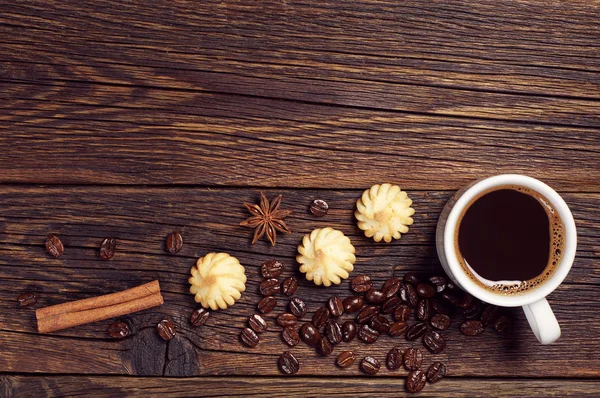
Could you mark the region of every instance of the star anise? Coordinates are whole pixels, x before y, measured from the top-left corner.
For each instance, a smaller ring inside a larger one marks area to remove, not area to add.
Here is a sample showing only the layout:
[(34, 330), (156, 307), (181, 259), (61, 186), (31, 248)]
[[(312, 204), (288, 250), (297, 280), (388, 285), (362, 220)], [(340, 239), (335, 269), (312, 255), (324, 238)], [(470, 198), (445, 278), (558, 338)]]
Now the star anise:
[(278, 196), (270, 203), (262, 191), (261, 192), (260, 206), (255, 204), (243, 203), (252, 216), (239, 224), (242, 226), (256, 228), (252, 242), (252, 245), (265, 234), (270, 242), (274, 246), (276, 242), (276, 232), (278, 231), (290, 234), (291, 231), (282, 219), (289, 215), (293, 212), (289, 210), (279, 210), (282, 195)]

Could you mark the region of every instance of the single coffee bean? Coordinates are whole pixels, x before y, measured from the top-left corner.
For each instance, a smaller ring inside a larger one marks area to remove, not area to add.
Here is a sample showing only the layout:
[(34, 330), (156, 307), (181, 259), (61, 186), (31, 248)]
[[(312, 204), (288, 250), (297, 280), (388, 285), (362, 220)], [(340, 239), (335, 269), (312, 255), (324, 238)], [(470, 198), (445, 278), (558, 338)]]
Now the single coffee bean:
[(282, 340), (289, 346), (293, 346), (297, 345), (300, 341), (300, 337), (298, 333), (294, 327), (293, 326), (289, 326), (284, 328), (281, 334)]
[(346, 368), (350, 366), (354, 363), (356, 358), (353, 352), (351, 351), (343, 351), (343, 352), (339, 354), (336, 361), (336, 365), (342, 368)]
[(447, 330), (450, 326), (451, 322), (450, 317), (444, 314), (437, 314), (431, 318), (430, 322), (431, 326), (439, 330)]
[(479, 302), (475, 302), (471, 307), (464, 310), (463, 311), (463, 315), (468, 319), (472, 319), (476, 318), (480, 315), (482, 306)]
[(189, 321), (192, 326), (197, 327), (206, 324), (210, 316), (210, 312), (206, 309), (202, 307), (199, 307), (191, 313)]
[(462, 292), (461, 291), (461, 289), (451, 281), (449, 279), (446, 285), (446, 290), (456, 293)]
[(178, 253), (182, 248), (183, 246), (183, 240), (182, 236), (179, 231), (173, 231), (167, 236), (166, 241), (166, 249), (169, 253), (174, 254)]
[(436, 288), (432, 285), (428, 283), (422, 283), (418, 284), (416, 289), (419, 296), (423, 297), (424, 298), (431, 298), (435, 296), (436, 292)]
[(415, 272), (409, 272), (404, 275), (404, 282), (415, 286), (419, 284), (422, 280), (422, 276), (419, 274)]
[(484, 331), (484, 327), (481, 321), (473, 320), (468, 320), (463, 323), (460, 328), (461, 332), (465, 335), (470, 336), (476, 336), (482, 334)]
[(436, 331), (429, 331), (424, 335), (423, 340), (424, 345), (429, 349), (432, 353), (437, 354), (441, 353), (446, 347), (446, 342), (442, 335)]
[(312, 323), (313, 323), (315, 327), (320, 328), (326, 323), (329, 318), (330, 314), (330, 311), (326, 308), (324, 307), (320, 307), (322, 308), (317, 309), (312, 318)]
[(344, 306), (342, 301), (339, 297), (333, 296), (335, 297), (331, 297), (328, 301), (328, 308), (330, 312), (331, 316), (335, 317), (336, 318), (342, 315), (344, 311)]
[(433, 310), (432, 309), (431, 304), (429, 299), (423, 298), (425, 299), (420, 300), (417, 307), (417, 311), (416, 314), (418, 319), (422, 321), (427, 321), (432, 315)]
[(416, 322), (416, 323), (409, 327), (407, 331), (405, 336), (406, 340), (412, 341), (417, 339), (422, 336), (427, 332), (428, 328), (426, 324), (422, 322)]
[(446, 374), (446, 369), (445, 365), (440, 362), (435, 362), (428, 368), (426, 376), (428, 381), (431, 383), (434, 383), (442, 379)]
[(297, 323), (297, 317), (294, 315), (290, 313), (283, 313), (278, 316), (276, 321), (278, 325), (282, 327), (295, 326)]
[(380, 368), (380, 364), (378, 360), (370, 356), (366, 356), (361, 362), (361, 369), (366, 373), (370, 375), (374, 375), (378, 372)]
[(401, 305), (402, 301), (400, 297), (394, 296), (389, 298), (382, 304), (381, 309), (382, 312), (388, 314), (393, 314), (395, 311), (397, 307)]
[(45, 246), (48, 253), (54, 257), (58, 258), (59, 257), (64, 253), (64, 247), (61, 241), (57, 236), (53, 235), (49, 235), (46, 240), (45, 242)]
[(264, 281), (260, 283), (259, 287), (260, 291), (263, 296), (271, 296), (276, 294), (280, 292), (280, 281), (274, 278), (270, 279), (264, 280)]
[(359, 275), (355, 277), (354, 277), (351, 282), (351, 286), (352, 290), (358, 293), (364, 293), (371, 289), (372, 287), (372, 282), (370, 277), (366, 275)]
[(407, 370), (415, 370), (419, 369), (422, 363), (423, 359), (423, 355), (422, 351), (417, 348), (411, 348), (413, 347), (407, 349), (404, 353), (404, 365)]
[(368, 325), (364, 325), (359, 329), (358, 334), (359, 339), (368, 344), (372, 344), (376, 342), (379, 336), (379, 332), (375, 330)]
[(262, 276), (266, 279), (276, 278), (280, 277), (282, 273), (284, 268), (282, 263), (276, 260), (268, 260), (261, 265), (261, 272)]
[(499, 314), (499, 309), (497, 306), (493, 305), (490, 305), (486, 306), (482, 313), (480, 318), (483, 325), (486, 326), (493, 324), (497, 318)]
[(407, 296), (407, 301), (410, 306), (415, 307), (418, 305), (419, 298), (418, 294), (416, 290), (412, 285), (408, 284), (404, 286), (406, 286)]
[(499, 333), (504, 333), (508, 331), (510, 329), (511, 325), (511, 318), (505, 315), (500, 317), (494, 322), (494, 326), (495, 330)]
[(447, 278), (446, 278), (442, 276), (433, 276), (429, 278), (429, 283), (431, 283), (435, 288), (437, 293), (440, 293), (445, 290), (447, 282)]
[(327, 203), (323, 200), (319, 199), (317, 199), (312, 202), (310, 206), (310, 210), (312, 214), (318, 217), (322, 217), (326, 215), (328, 211), (329, 207)]
[(27, 292), (22, 294), (17, 297), (17, 302), (20, 308), (23, 308), (32, 306), (36, 304), (37, 302), (37, 296), (35, 293), (31, 292)]
[(329, 320), (325, 325), (324, 331), (327, 338), (331, 343), (331, 344), (336, 345), (340, 343), (342, 339), (342, 329), (339, 323), (334, 320)]
[(321, 337), (321, 334), (317, 328), (311, 323), (309, 322), (302, 325), (300, 329), (300, 336), (303, 341), (307, 344), (314, 347), (317, 346), (318, 342)]
[(256, 332), (257, 333), (261, 333), (267, 330), (268, 329), (268, 325), (264, 318), (260, 315), (258, 314), (254, 314), (250, 316), (249, 315), (248, 321), (250, 328)]
[(240, 337), (243, 343), (252, 348), (257, 346), (259, 342), (259, 338), (258, 336), (252, 329), (248, 328), (244, 328), (241, 332)]
[(383, 303), (386, 299), (386, 296), (381, 291), (374, 289), (369, 289), (365, 294), (365, 299), (368, 303), (375, 304), (379, 304)]
[(100, 255), (102, 259), (109, 259), (113, 258), (114, 255), (116, 250), (116, 239), (112, 238), (106, 238), (101, 242), (100, 247)]
[(168, 341), (174, 338), (176, 333), (176, 327), (174, 323), (168, 320), (161, 320), (157, 325), (157, 330), (160, 337), (164, 340)]
[(383, 286), (382, 291), (387, 299), (388, 298), (395, 296), (398, 292), (401, 284), (401, 280), (398, 278), (391, 278), (387, 280)]
[(465, 293), (461, 300), (460, 299), (459, 305), (461, 308), (466, 309), (470, 308), (474, 303), (475, 302), (473, 296), (468, 293)]
[(397, 321), (403, 321), (405, 322), (409, 320), (411, 312), (411, 309), (406, 305), (402, 304), (398, 306), (394, 312), (394, 319)]
[(282, 286), (282, 290), (283, 294), (287, 296), (291, 296), (295, 294), (297, 290), (298, 286), (298, 281), (297, 279), (293, 277), (289, 277), (284, 280)]
[(433, 299), (431, 301), (432, 309), (437, 313), (446, 315), (450, 315), (451, 311), (443, 304), (437, 300)]
[(389, 370), (396, 370), (400, 368), (403, 362), (403, 356), (402, 351), (396, 348), (393, 348), (388, 352), (386, 360), (386, 365)]
[(127, 337), (131, 334), (131, 329), (128, 323), (124, 321), (118, 321), (111, 324), (108, 329), (108, 333), (110, 337), (120, 339)]
[(343, 301), (344, 311), (347, 313), (354, 313), (359, 311), (364, 305), (364, 301), (362, 297), (360, 296), (348, 296), (350, 297), (346, 297)]
[(389, 335), (392, 336), (397, 337), (395, 336), (400, 336), (406, 332), (408, 328), (408, 323), (404, 321), (398, 321), (391, 324), (389, 330)]
[(447, 302), (457, 307), (460, 306), (461, 302), (461, 300), (453, 294), (447, 292), (443, 292), (441, 295), (442, 298)]
[(342, 337), (345, 342), (351, 342), (355, 337), (357, 333), (357, 324), (353, 321), (347, 321), (343, 323), (342, 328)]
[(411, 393), (415, 393), (421, 391), (425, 387), (426, 381), (426, 374), (419, 370), (412, 370), (408, 375), (405, 381), (405, 387), (407, 391)]
[(275, 297), (271, 296), (267, 296), (260, 300), (257, 306), (258, 309), (261, 313), (266, 314), (271, 312), (277, 305), (277, 300)]
[(298, 318), (300, 319), (301, 318), (305, 315), (307, 311), (307, 307), (305, 301), (299, 298), (295, 297), (290, 301), (289, 306), (290, 312)]
[(359, 324), (364, 324), (369, 322), (372, 317), (378, 314), (378, 308), (374, 306), (366, 306), (361, 309), (357, 315), (356, 320)]
[(281, 371), (285, 374), (290, 375), (294, 374), (298, 372), (300, 367), (299, 362), (294, 355), (290, 351), (286, 351), (279, 357), (278, 364)]
[(389, 333), (390, 329), (390, 325), (388, 319), (381, 315), (376, 315), (370, 319), (369, 326), (380, 333), (384, 333), (385, 334)]
[(319, 354), (323, 356), (327, 356), (331, 354), (333, 352), (334, 348), (330, 341), (324, 336), (319, 339), (319, 340), (317, 344), (317, 350)]

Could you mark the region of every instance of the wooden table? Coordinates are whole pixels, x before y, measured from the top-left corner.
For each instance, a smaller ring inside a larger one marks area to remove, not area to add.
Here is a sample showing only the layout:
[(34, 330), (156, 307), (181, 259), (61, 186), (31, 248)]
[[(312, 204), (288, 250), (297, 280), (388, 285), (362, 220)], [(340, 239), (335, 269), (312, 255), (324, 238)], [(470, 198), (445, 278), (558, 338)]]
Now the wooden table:
[[(298, 377), (280, 377), (276, 358), (286, 349), (273, 326), (254, 350), (240, 345), (238, 333), (258, 302), (259, 263), (275, 257), (286, 264), (285, 276), (300, 276), (294, 258), (301, 236), (317, 227), (334, 226), (349, 236), (357, 250), (356, 274), (370, 274), (377, 283), (408, 271), (441, 272), (434, 245), (435, 223), (444, 204), (454, 191), (476, 178), (499, 173), (523, 173), (544, 180), (562, 194), (574, 213), (580, 238), (572, 273), (549, 298), (564, 334), (551, 346), (540, 346), (517, 308), (512, 332), (503, 337), (489, 330), (475, 339), (460, 334), (456, 323), (447, 334), (448, 348), (437, 356), (426, 353), (425, 365), (436, 359), (448, 364), (449, 378), (425, 388), (420, 396), (598, 396), (600, 392), (600, 229), (600, 2), (585, 0), (559, 2), (502, 0), (460, 1), (163, 1), (3, 1), (0, 16), (0, 383), (1, 397), (96, 395), (116, 396), (265, 395), (402, 395), (405, 372), (382, 370), (375, 379), (362, 375), (357, 366), (342, 371), (334, 366), (334, 356), (322, 358), (303, 344), (292, 349), (302, 363)], [(122, 290), (159, 278), (165, 299), (163, 306), (127, 317), (134, 325), (134, 335), (119, 342), (106, 335), (110, 320), (43, 335), (36, 333), (35, 308)], [(199, 256), (212, 251), (226, 251), (240, 259), (248, 273), (247, 292), (231, 309), (214, 313), (207, 325), (194, 329), (186, 321), (195, 305), (187, 285), (189, 270)], [(352, 214), (361, 191), (380, 181), (398, 184), (414, 199), (415, 225), (400, 241), (379, 245), (361, 235)], [(237, 225), (248, 216), (241, 202), (256, 202), (262, 189), (270, 197), (283, 193), (283, 208), (295, 211), (288, 219), (293, 235), (279, 235), (275, 248), (262, 240), (250, 246), (252, 231)], [(302, 279), (298, 293), (314, 312), (330, 295), (348, 296), (348, 282), (325, 290)], [(373, 345), (347, 344), (361, 355), (372, 353), (382, 360), (393, 345), (405, 348), (412, 344), (386, 336)], [(65, 255), (55, 260), (42, 248), (48, 233), (58, 234), (66, 245)], [(164, 238), (172, 230), (183, 231), (184, 249), (175, 257), (164, 252)], [(179, 325), (177, 337), (168, 343), (158, 337), (154, 325), (166, 317)], [(104, 237), (118, 238), (117, 255), (110, 261), (100, 259), (97, 246)], [(317, 197), (328, 201), (332, 210), (321, 220), (308, 213), (308, 204)], [(34, 290), (40, 298), (34, 308), (17, 308), (16, 296)]]

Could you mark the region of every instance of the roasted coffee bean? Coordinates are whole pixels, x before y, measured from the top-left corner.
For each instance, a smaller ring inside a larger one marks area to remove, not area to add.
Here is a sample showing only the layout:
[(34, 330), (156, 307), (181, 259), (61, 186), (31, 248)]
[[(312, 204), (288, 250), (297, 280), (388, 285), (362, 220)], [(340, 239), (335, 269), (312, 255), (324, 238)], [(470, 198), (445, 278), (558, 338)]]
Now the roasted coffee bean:
[(372, 344), (376, 342), (379, 336), (379, 332), (375, 330), (368, 325), (364, 325), (359, 329), (358, 334), (359, 339), (368, 344)]
[(174, 254), (178, 253), (182, 248), (183, 246), (183, 240), (182, 236), (179, 231), (173, 231), (167, 236), (166, 241), (166, 249), (169, 253)]
[(443, 292), (441, 295), (442, 298), (446, 301), (454, 306), (460, 306), (461, 302), (461, 300), (453, 294), (447, 292)]
[(434, 286), (428, 283), (420, 283), (419, 285), (418, 283), (416, 290), (419, 296), (423, 297), (424, 298), (431, 298), (435, 296), (436, 292), (436, 290)]
[(422, 363), (423, 359), (423, 354), (421, 350), (417, 348), (411, 348), (413, 347), (407, 349), (404, 353), (404, 365), (407, 370), (415, 370), (419, 369)]
[(416, 315), (419, 320), (423, 321), (427, 321), (432, 315), (433, 310), (432, 309), (431, 304), (429, 299), (422, 299), (419, 303), (417, 307)]
[(280, 284), (279, 280), (272, 278), (271, 279), (263, 280), (265, 281), (261, 282), (259, 286), (260, 292), (263, 296), (271, 296), (276, 294), (280, 292)]
[(284, 280), (282, 286), (282, 293), (287, 296), (291, 296), (295, 294), (298, 287), (298, 281), (297, 279), (293, 277), (289, 277)]
[(36, 304), (37, 302), (37, 296), (35, 293), (31, 292), (27, 292), (22, 294), (17, 297), (17, 302), (20, 308), (23, 308), (32, 306)]
[(425, 387), (426, 381), (426, 374), (419, 370), (414, 370), (409, 373), (405, 381), (405, 387), (407, 391), (411, 393), (415, 393), (421, 391)]
[(298, 318), (302, 318), (306, 313), (307, 311), (307, 307), (305, 301), (301, 299), (296, 297), (291, 300), (289, 306), (290, 312)]
[(176, 327), (174, 323), (168, 320), (161, 320), (157, 325), (157, 331), (160, 337), (164, 340), (168, 341), (174, 338), (176, 333)]
[(327, 338), (331, 343), (331, 344), (336, 345), (340, 343), (342, 339), (342, 329), (340, 325), (334, 320), (329, 320), (325, 325), (324, 332)]
[(295, 326), (297, 323), (297, 317), (294, 315), (290, 313), (283, 313), (278, 316), (276, 321), (278, 325), (282, 327)]
[(471, 307), (464, 310), (463, 311), (463, 315), (468, 319), (472, 319), (476, 318), (480, 315), (481, 311), (481, 305), (479, 302), (475, 302)]
[(404, 282), (415, 286), (419, 284), (422, 280), (422, 276), (419, 274), (415, 272), (409, 272), (404, 275)]
[(389, 333), (390, 327), (390, 325), (388, 319), (381, 315), (376, 315), (370, 319), (369, 326), (380, 333), (386, 334)]
[(388, 314), (393, 314), (398, 306), (401, 305), (402, 301), (399, 297), (395, 296), (389, 298), (382, 304), (381, 309), (382, 312)]
[(300, 341), (300, 337), (298, 333), (294, 327), (293, 326), (289, 326), (284, 328), (281, 334), (282, 340), (289, 346), (293, 346), (297, 345)]
[(406, 332), (408, 328), (408, 323), (404, 321), (399, 321), (395, 322), (390, 325), (389, 334), (391, 336), (395, 336), (393, 337), (399, 336)]
[(261, 265), (261, 274), (265, 279), (276, 278), (280, 277), (283, 271), (283, 264), (276, 260), (268, 260)]
[(428, 381), (431, 383), (434, 383), (442, 379), (446, 374), (446, 369), (445, 365), (440, 362), (435, 362), (428, 368), (426, 376)]
[(298, 372), (300, 367), (299, 362), (294, 355), (290, 351), (286, 351), (279, 357), (278, 363), (280, 370), (284, 373), (288, 375), (294, 374)]
[(114, 255), (116, 250), (116, 239), (112, 238), (106, 238), (101, 242), (100, 247), (100, 255), (102, 259), (109, 259), (113, 258)]
[(319, 340), (317, 344), (317, 350), (319, 354), (323, 356), (327, 356), (331, 354), (332, 353), (334, 348), (330, 341), (324, 336), (322, 336)]
[(449, 280), (446, 285), (446, 290), (454, 292), (454, 293), (461, 292), (461, 289), (451, 281)]
[(317, 309), (312, 318), (312, 323), (313, 323), (315, 327), (320, 328), (326, 323), (330, 316), (330, 312), (327, 308), (323, 307)]
[(346, 297), (343, 301), (344, 311), (347, 313), (354, 313), (359, 311), (364, 305), (364, 301), (362, 297), (360, 296), (348, 296), (350, 297)]
[(189, 321), (192, 326), (197, 327), (206, 324), (210, 316), (210, 312), (206, 309), (202, 307), (199, 307), (191, 313)]
[(369, 322), (372, 317), (378, 314), (378, 308), (374, 306), (366, 306), (361, 309), (357, 315), (356, 320), (359, 324), (364, 324)]
[(351, 286), (352, 290), (358, 293), (364, 293), (371, 289), (372, 287), (372, 282), (370, 277), (366, 275), (359, 275), (355, 277), (354, 277), (351, 282)]
[(253, 330), (257, 333), (261, 333), (267, 330), (268, 326), (267, 322), (265, 320), (262, 316), (257, 314), (254, 314), (248, 317), (248, 323), (252, 330)]
[(446, 347), (446, 342), (442, 335), (436, 331), (429, 331), (424, 335), (423, 340), (424, 345), (429, 349), (432, 353), (437, 354), (441, 353)]
[(471, 307), (474, 303), (475, 302), (473, 296), (468, 293), (465, 293), (459, 303), (459, 306), (464, 309), (467, 309)]
[(493, 305), (487, 305), (483, 311), (480, 318), (484, 326), (487, 326), (493, 324), (497, 318), (499, 314), (499, 309), (497, 306)]
[(362, 370), (366, 373), (370, 375), (374, 375), (378, 372), (380, 368), (380, 364), (378, 360), (370, 356), (367, 356), (362, 360), (360, 365)]
[(334, 296), (335, 297), (331, 297), (328, 301), (328, 308), (330, 312), (331, 316), (336, 318), (342, 315), (344, 311), (344, 308), (342, 300), (338, 297)]
[(398, 306), (394, 312), (394, 319), (397, 321), (405, 321), (405, 322), (409, 320), (411, 312), (411, 309), (406, 305), (402, 304)]
[(482, 334), (484, 331), (484, 327), (481, 321), (475, 320), (468, 320), (461, 325), (460, 329), (462, 333), (468, 336), (476, 336)]
[(375, 304), (379, 304), (383, 303), (386, 299), (385, 295), (381, 291), (374, 289), (369, 289), (365, 294), (365, 299), (368, 303)]
[(350, 366), (354, 363), (356, 358), (353, 352), (351, 351), (343, 351), (343, 352), (339, 354), (336, 361), (336, 365), (342, 368), (346, 368)]
[(410, 326), (407, 331), (405, 336), (407, 340), (412, 341), (417, 339), (422, 336), (427, 332), (428, 328), (426, 324), (422, 322), (416, 322), (416, 323)]
[(54, 257), (58, 258), (59, 257), (64, 253), (64, 247), (61, 241), (57, 236), (53, 235), (49, 235), (46, 240), (45, 242), (45, 246), (48, 253)]
[(353, 321), (347, 321), (343, 323), (342, 328), (342, 337), (345, 342), (349, 342), (353, 340), (355, 337), (357, 333), (357, 324)]
[(241, 339), (243, 343), (250, 347), (255, 347), (257, 346), (259, 342), (259, 338), (258, 336), (252, 329), (248, 328), (243, 328), (240, 334), (240, 339)]
[(429, 283), (431, 283), (435, 288), (437, 293), (441, 293), (446, 287), (447, 282), (447, 278), (446, 278), (442, 276), (433, 276), (429, 278)]
[(396, 348), (393, 348), (388, 352), (386, 360), (386, 365), (389, 370), (396, 370), (400, 368), (403, 362), (403, 356), (402, 351)]
[(317, 346), (318, 342), (321, 337), (321, 334), (317, 328), (311, 323), (309, 322), (302, 325), (300, 329), (300, 336), (303, 341), (307, 344), (311, 346)]
[(503, 333), (507, 332), (510, 328), (512, 321), (511, 323), (511, 318), (505, 315), (500, 317), (494, 322), (494, 326), (495, 330), (499, 333)]
[(431, 318), (430, 322), (431, 326), (439, 330), (447, 330), (450, 326), (451, 322), (450, 317), (444, 314), (437, 314)]
[(258, 309), (261, 313), (266, 314), (271, 312), (277, 305), (277, 300), (276, 298), (271, 296), (267, 296), (260, 300), (257, 306)]
[(440, 302), (434, 299), (431, 300), (432, 309), (437, 313), (446, 315), (450, 315), (451, 313), (450, 309)]
[(318, 217), (322, 217), (326, 215), (328, 211), (329, 207), (327, 203), (323, 200), (319, 199), (317, 199), (312, 202), (310, 206), (310, 210), (312, 214)]
[(417, 293), (415, 288), (411, 285), (409, 284), (405, 284), (403, 289), (400, 290), (401, 294), (404, 293), (404, 297), (401, 296), (401, 299), (406, 302), (412, 307), (416, 307), (418, 305), (419, 297)]
[(401, 280), (398, 278), (391, 278), (387, 280), (383, 286), (382, 291), (386, 297), (387, 298), (393, 297), (397, 294), (401, 284)]
[(119, 339), (127, 337), (131, 334), (131, 329), (128, 323), (124, 321), (118, 321), (111, 324), (108, 329), (108, 333), (110, 337)]

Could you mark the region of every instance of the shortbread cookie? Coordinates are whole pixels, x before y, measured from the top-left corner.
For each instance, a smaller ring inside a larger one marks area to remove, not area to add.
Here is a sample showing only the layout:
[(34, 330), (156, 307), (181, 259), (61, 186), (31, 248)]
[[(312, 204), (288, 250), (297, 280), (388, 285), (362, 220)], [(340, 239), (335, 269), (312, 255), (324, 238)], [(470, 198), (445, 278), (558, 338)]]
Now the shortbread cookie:
[(233, 305), (241, 296), (241, 292), (245, 291), (245, 283), (246, 281), (245, 270), (238, 260), (226, 253), (210, 253), (198, 259), (196, 265), (191, 268), (191, 273), (192, 277), (189, 278), (190, 288), (190, 292), (195, 295), (195, 301), (199, 303), (205, 308), (211, 308), (212, 310), (225, 309), (229, 306)]
[(329, 227), (316, 229), (304, 236), (302, 244), (298, 246), (298, 254), (296, 258), (297, 262), (301, 264), (299, 270), (306, 274), (307, 279), (312, 281), (317, 285), (329, 286), (332, 284), (340, 284), (342, 279), (348, 278), (349, 274), (353, 269), (353, 265), (356, 261), (355, 254), (355, 249), (348, 238), (340, 231)]
[(388, 243), (393, 239), (400, 239), (401, 233), (405, 233), (409, 230), (408, 226), (413, 224), (413, 220), (411, 217), (414, 213), (414, 209), (411, 207), (412, 201), (407, 195), (407, 193), (403, 191), (397, 186), (387, 183), (380, 185), (373, 185), (371, 188), (364, 191), (361, 198), (357, 200), (355, 216), (358, 221), (358, 226), (364, 233), (367, 237), (372, 237), (377, 242), (383, 240)]

